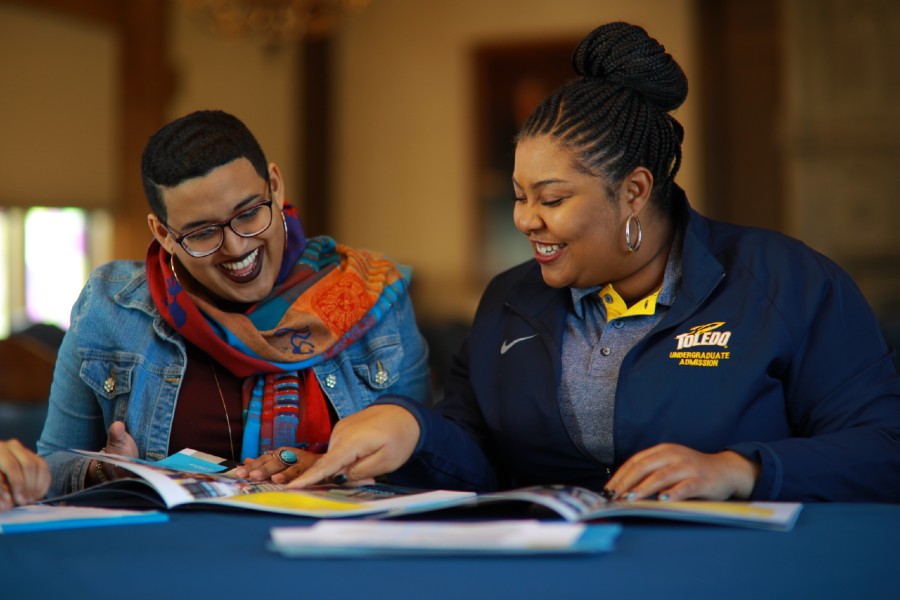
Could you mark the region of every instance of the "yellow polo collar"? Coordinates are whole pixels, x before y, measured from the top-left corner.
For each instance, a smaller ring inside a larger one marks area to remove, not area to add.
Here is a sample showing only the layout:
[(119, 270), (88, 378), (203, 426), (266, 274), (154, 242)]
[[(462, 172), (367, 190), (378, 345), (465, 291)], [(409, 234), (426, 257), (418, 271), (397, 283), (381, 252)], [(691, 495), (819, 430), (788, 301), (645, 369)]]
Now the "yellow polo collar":
[(614, 289), (612, 284), (608, 284), (601, 290), (598, 293), (599, 298), (606, 308), (606, 319), (608, 323), (615, 319), (628, 316), (651, 315), (655, 313), (657, 301), (660, 292), (659, 288), (653, 293), (629, 307), (621, 297)]

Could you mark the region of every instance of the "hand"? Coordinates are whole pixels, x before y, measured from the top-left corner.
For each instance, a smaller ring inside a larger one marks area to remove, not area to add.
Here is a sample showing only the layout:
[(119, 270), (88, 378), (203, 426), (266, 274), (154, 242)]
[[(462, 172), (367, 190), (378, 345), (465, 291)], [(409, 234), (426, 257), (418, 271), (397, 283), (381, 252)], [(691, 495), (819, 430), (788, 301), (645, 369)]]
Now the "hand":
[(722, 500), (733, 498), (748, 499), (758, 478), (759, 465), (732, 451), (725, 451), (713, 454), (699, 452), (681, 445), (665, 443), (649, 448), (634, 455), (621, 466), (606, 485), (606, 489), (615, 491), (616, 499), (634, 500), (657, 495), (661, 499), (674, 501), (695, 498)]
[[(108, 439), (106, 445), (101, 451), (107, 453), (137, 458), (139, 457), (138, 447), (134, 439), (127, 431), (124, 422), (116, 421), (111, 424), (108, 431)], [(98, 463), (106, 480), (110, 480), (131, 475), (127, 471), (123, 471), (117, 467), (101, 461), (92, 461), (88, 470), (88, 481), (92, 484), (99, 483), (104, 480), (99, 477), (97, 470)]]
[(396, 470), (410, 458), (419, 440), (420, 430), (417, 420), (409, 411), (397, 405), (378, 405), (366, 408), (339, 421), (333, 431), (329, 444), (329, 450), (314, 466), (288, 484), (288, 488), (299, 488), (315, 484), (330, 478), (356, 483)]
[(46, 462), (30, 450), (26, 448), (15, 438), (8, 441), (0, 441), (0, 511), (6, 510), (16, 505), (24, 505), (41, 500), (49, 488), (51, 481), (50, 469)]
[(134, 439), (127, 431), (124, 423), (120, 421), (116, 421), (110, 425), (108, 432), (108, 440), (104, 451), (108, 453), (136, 458), (140, 457), (137, 445)]
[[(285, 483), (298, 477), (318, 461), (322, 455), (309, 452), (296, 448), (281, 447), (270, 452), (265, 453), (254, 459), (249, 458), (245, 459), (242, 465), (233, 470), (236, 477), (260, 481), (271, 479), (274, 483)], [(287, 465), (278, 458), (278, 453), (284, 450), (293, 451), (299, 460), (295, 465)]]

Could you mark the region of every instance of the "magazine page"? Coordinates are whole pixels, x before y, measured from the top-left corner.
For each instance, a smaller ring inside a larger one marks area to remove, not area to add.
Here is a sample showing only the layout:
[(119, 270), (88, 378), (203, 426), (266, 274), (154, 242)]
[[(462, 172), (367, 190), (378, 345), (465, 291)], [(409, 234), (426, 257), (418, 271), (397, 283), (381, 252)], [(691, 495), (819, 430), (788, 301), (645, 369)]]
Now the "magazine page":
[(563, 518), (568, 521), (578, 521), (586, 519), (591, 513), (605, 508), (611, 503), (599, 493), (581, 487), (561, 485), (540, 485), (481, 495), (478, 499), (478, 504), (515, 501), (520, 501), (542, 506), (553, 511)]
[[(359, 487), (328, 485), (316, 486), (300, 490), (290, 490), (280, 484), (236, 478), (226, 473), (207, 472), (203, 464), (196, 464), (191, 472), (159, 467), (145, 461), (111, 454), (74, 450), (73, 452), (110, 463), (133, 472), (156, 491), (168, 509), (184, 505), (207, 504), (309, 517), (325, 518), (370, 515), (408, 507), (421, 507), (431, 510), (475, 495), (471, 492), (441, 491), (425, 491), (379, 484)], [(123, 479), (105, 485), (111, 489)], [(184, 464), (185, 458), (180, 458), (176, 463)], [(196, 463), (198, 458), (191, 454), (191, 460)]]
[(73, 452), (111, 464), (130, 471), (142, 479), (158, 493), (167, 509), (197, 501), (282, 488), (283, 486), (269, 482), (256, 482), (213, 473), (177, 470), (156, 466), (152, 463), (131, 457), (73, 449)]
[(640, 500), (629, 502), (614, 502), (598, 509), (586, 516), (587, 520), (623, 516), (657, 518), (689, 521), (693, 522), (747, 527), (780, 531), (790, 531), (794, 526), (802, 508), (802, 504), (786, 502), (755, 502), (695, 500), (681, 501)]
[(801, 503), (771, 502), (709, 501), (703, 500), (675, 501), (641, 500), (628, 502), (608, 500), (600, 494), (584, 488), (560, 485), (546, 485), (529, 487), (479, 496), (478, 504), (514, 501), (524, 501), (550, 509), (567, 521), (584, 521), (623, 517), (638, 517), (666, 519), (787, 531), (793, 528), (802, 507)]
[(358, 486), (360, 487), (328, 485), (314, 486), (300, 490), (274, 490), (233, 496), (206, 501), (217, 505), (317, 518), (339, 518), (361, 516), (380, 516), (388, 514), (405, 514), (437, 510), (447, 507), (454, 507), (475, 497), (473, 492), (442, 490), (430, 491), (414, 490), (381, 484)]

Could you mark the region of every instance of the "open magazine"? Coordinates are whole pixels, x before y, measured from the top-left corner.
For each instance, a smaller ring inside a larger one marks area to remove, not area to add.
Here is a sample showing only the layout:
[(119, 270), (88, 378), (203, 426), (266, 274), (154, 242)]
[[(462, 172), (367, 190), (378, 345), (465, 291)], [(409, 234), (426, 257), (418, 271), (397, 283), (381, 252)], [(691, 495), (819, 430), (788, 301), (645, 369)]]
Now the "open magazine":
[(680, 501), (641, 500), (631, 501), (610, 501), (599, 493), (580, 487), (560, 485), (539, 485), (477, 496), (466, 503), (484, 505), (506, 502), (524, 502), (549, 509), (569, 522), (580, 522), (630, 517), (675, 520), (786, 531), (790, 531), (794, 526), (802, 508), (802, 504), (785, 502), (751, 502), (694, 500)]
[(486, 494), (448, 490), (426, 491), (381, 484), (357, 487), (330, 485), (315, 486), (301, 490), (288, 489), (283, 485), (236, 478), (206, 455), (187, 449), (157, 463), (121, 456), (78, 450), (72, 452), (106, 462), (130, 471), (137, 477), (111, 481), (65, 496), (49, 499), (48, 503), (96, 506), (172, 508), (187, 506), (228, 507), (318, 518), (367, 517), (391, 518), (452, 509), (513, 505), (546, 509), (566, 521), (581, 522), (628, 517), (655, 518), (788, 531), (793, 528), (802, 507), (799, 503), (762, 502), (662, 501), (650, 500), (627, 502), (610, 501), (598, 493), (579, 487), (560, 485), (534, 486)]
[(301, 490), (288, 490), (284, 485), (238, 478), (215, 462), (216, 458), (187, 449), (158, 462), (151, 462), (124, 456), (80, 450), (69, 450), (77, 454), (105, 462), (130, 471), (136, 477), (118, 479), (90, 487), (67, 495), (45, 500), (48, 504), (133, 508), (138, 507), (172, 509), (183, 507), (229, 508), (254, 510), (306, 517), (325, 518), (373, 516), (407, 508), (422, 510), (439, 509), (460, 499), (475, 496), (470, 492), (444, 491), (425, 491), (379, 484), (357, 487), (330, 485), (315, 486)]

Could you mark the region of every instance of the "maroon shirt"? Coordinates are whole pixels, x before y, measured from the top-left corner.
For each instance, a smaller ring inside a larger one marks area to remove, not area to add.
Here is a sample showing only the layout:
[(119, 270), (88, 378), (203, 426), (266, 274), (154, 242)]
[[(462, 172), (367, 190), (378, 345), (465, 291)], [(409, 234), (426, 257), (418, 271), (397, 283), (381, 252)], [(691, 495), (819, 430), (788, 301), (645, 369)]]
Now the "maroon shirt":
[[(170, 455), (185, 448), (189, 448), (208, 453), (239, 463), (243, 438), (242, 395), (243, 379), (235, 376), (191, 343), (186, 342), (187, 366), (174, 413), (168, 448)], [(229, 419), (231, 431), (231, 444), (229, 444)]]

